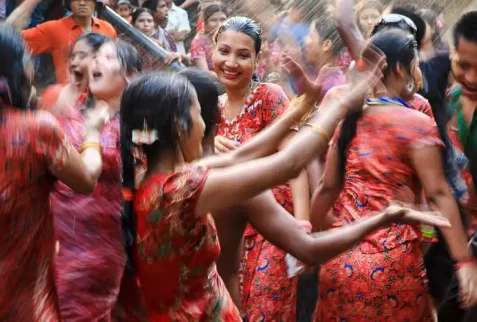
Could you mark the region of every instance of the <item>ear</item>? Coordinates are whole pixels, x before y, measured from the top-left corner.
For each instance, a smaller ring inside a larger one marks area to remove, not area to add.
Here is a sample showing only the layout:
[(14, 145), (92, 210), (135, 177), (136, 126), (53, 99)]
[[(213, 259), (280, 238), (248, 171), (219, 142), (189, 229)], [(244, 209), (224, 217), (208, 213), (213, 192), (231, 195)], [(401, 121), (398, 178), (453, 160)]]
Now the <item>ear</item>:
[(394, 75), (398, 78), (401, 79), (405, 79), (406, 77), (407, 72), (403, 69), (402, 65), (398, 64), (394, 70), (393, 71)]
[(125, 79), (127, 83), (128, 84), (139, 75), (139, 72), (135, 71), (133, 72), (132, 72), (127, 75), (126, 75)]
[(327, 53), (332, 51), (333, 45), (332, 41), (329, 39), (328, 39), (322, 42), (322, 48), (324, 52), (328, 52)]

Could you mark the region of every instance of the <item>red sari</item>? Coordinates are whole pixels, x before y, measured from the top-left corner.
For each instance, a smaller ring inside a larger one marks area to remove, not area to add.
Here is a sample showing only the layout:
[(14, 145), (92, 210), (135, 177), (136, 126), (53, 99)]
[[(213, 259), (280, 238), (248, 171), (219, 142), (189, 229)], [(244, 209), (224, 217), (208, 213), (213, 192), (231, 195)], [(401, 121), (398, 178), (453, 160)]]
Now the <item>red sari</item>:
[(0, 322), (53, 322), (60, 321), (58, 310), (58, 300), (54, 283), (54, 268), (55, 238), (52, 213), (50, 208), (49, 197), (56, 180), (50, 173), (54, 171), (60, 171), (67, 162), (72, 148), (65, 134), (51, 114), (39, 111), (22, 111), (3, 105), (0, 114), (0, 162), (2, 166), (0, 172), (0, 245)]
[[(114, 117), (103, 129), (101, 135), (102, 157), (103, 169), (94, 192), (86, 196), (75, 193), (64, 184), (58, 183), (51, 199), (56, 234), (60, 242), (60, 250), (56, 259), (57, 281), (61, 318), (66, 321), (82, 321), (86, 322), (109, 321), (118, 296), (126, 258), (123, 242), (121, 219), (121, 205), (122, 199), (120, 173), (119, 129), (119, 117)], [(63, 127), (70, 140), (77, 149), (81, 146), (85, 129), (84, 118), (80, 110), (87, 95), (82, 95), (76, 104), (57, 112), (55, 116)], [(50, 102), (43, 101), (44, 108), (48, 108), (47, 103), (54, 104), (54, 95), (49, 96), (48, 91), (45, 95)], [(60, 93), (54, 86), (51, 90)]]
[[(247, 315), (250, 321), (257, 321), (262, 319), (268, 321), (294, 321), (295, 317), (296, 305), (297, 278), (288, 279), (285, 259), (286, 253), (266, 240), (248, 224), (245, 233), (240, 276), (242, 303), (242, 309)], [(227, 120), (224, 113), (226, 94), (220, 98), (219, 105), (221, 112), (221, 121), (217, 134), (238, 142), (243, 143), (247, 141), (269, 125), (286, 110), (289, 104), (289, 99), (279, 85), (261, 83), (249, 96), (241, 113), (232, 121)], [(293, 213), (292, 195), (288, 186), (284, 185), (273, 189), (274, 196), (277, 200), (289, 213)]]
[(221, 321), (234, 322), (241, 321), (240, 315), (216, 269), (215, 263), (220, 253), (220, 247), (214, 222), (210, 214), (198, 217), (195, 213), (195, 205), (205, 183), (209, 172), (207, 168), (186, 166), (177, 172), (167, 174), (157, 173), (146, 179), (135, 195), (134, 206), (137, 218), (137, 269), (151, 322)]
[[(323, 265), (320, 272), (320, 292), (315, 321), (346, 321), (350, 322), (373, 321), (403, 321), (418, 322), (433, 321), (431, 301), (428, 292), (422, 253), (420, 249), (420, 231), (410, 225), (394, 225), (380, 229), (369, 235), (357, 246)], [(420, 112), (402, 107), (389, 107), (388, 110), (365, 115), (358, 121), (356, 137), (351, 142), (347, 158), (344, 187), (333, 209), (338, 220), (334, 228), (341, 227), (352, 221), (371, 216), (387, 207), (391, 201), (401, 201), (406, 203), (415, 204), (421, 190), (421, 187), (410, 159), (409, 151), (435, 145), (442, 146), (434, 121)], [(332, 148), (336, 148), (339, 128), (333, 139)]]

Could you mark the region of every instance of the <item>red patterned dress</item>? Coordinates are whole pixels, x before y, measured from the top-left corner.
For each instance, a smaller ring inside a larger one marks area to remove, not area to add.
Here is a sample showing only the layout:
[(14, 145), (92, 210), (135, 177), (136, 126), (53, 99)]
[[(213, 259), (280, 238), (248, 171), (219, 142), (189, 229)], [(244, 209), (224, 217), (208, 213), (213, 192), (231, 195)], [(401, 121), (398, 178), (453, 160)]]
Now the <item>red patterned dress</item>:
[(68, 160), (72, 148), (65, 134), (54, 118), (48, 112), (21, 111), (4, 105), (0, 111), (0, 162), (1, 166), (0, 174), (0, 322), (59, 322), (58, 301), (54, 283), (54, 271), (55, 237), (52, 213), (50, 207), (49, 197), (56, 180), (50, 173), (61, 170)]
[(215, 263), (220, 253), (220, 246), (214, 222), (210, 214), (198, 217), (194, 212), (196, 203), (208, 176), (209, 169), (201, 167), (186, 166), (176, 172), (167, 174), (157, 173), (146, 179), (135, 195), (134, 204), (137, 220), (137, 269), (151, 322), (198, 322), (219, 321), (236, 322), (241, 321), (239, 313), (217, 271)]
[[(321, 267), (319, 299), (314, 321), (381, 322), (387, 321), (416, 322), (433, 321), (422, 252), (420, 248), (420, 231), (412, 226), (395, 224), (370, 234), (354, 248), (329, 261)], [(433, 120), (419, 112), (401, 107), (388, 107), (388, 110), (365, 115), (358, 121), (356, 137), (351, 142), (347, 158), (344, 187), (334, 205), (334, 212), (338, 220), (333, 228), (337, 228), (359, 219), (368, 217), (382, 210), (394, 200), (414, 204), (419, 196), (421, 187), (410, 159), (409, 151), (435, 145), (442, 147), (437, 128)], [(336, 148), (337, 139), (339, 135), (339, 128), (333, 139), (332, 148)]]
[(210, 71), (214, 71), (213, 58), (212, 60), (215, 47), (214, 43), (211, 37), (203, 32), (196, 35), (192, 41), (190, 47), (190, 52), (192, 61), (194, 61), (201, 58), (205, 58), (207, 64)]
[[(119, 128), (119, 117), (113, 117), (103, 129), (101, 135), (102, 157), (103, 169), (94, 192), (88, 196), (77, 194), (65, 185), (59, 182), (51, 196), (51, 201), (56, 233), (60, 243), (60, 250), (56, 259), (57, 283), (61, 316), (63, 320), (72, 322), (79, 321), (89, 322), (102, 321), (109, 321), (118, 296), (126, 258), (123, 242), (121, 219), (121, 205), (122, 201), (120, 171)], [(55, 116), (63, 127), (70, 140), (77, 149), (81, 146), (85, 129), (84, 118), (80, 110), (87, 96), (83, 94), (77, 103), (56, 112)], [(44, 96), (50, 100), (50, 104), (56, 102), (48, 94), (48, 89)], [(54, 86), (51, 91), (56, 91)]]
[[(242, 303), (242, 308), (251, 321), (295, 321), (297, 282), (296, 278), (288, 279), (285, 258), (286, 253), (266, 240), (248, 224), (245, 233), (240, 276)], [(217, 134), (241, 143), (246, 142), (269, 125), (286, 110), (289, 104), (289, 100), (280, 86), (273, 84), (262, 83), (251, 93), (244, 106), (241, 113), (232, 121), (226, 119), (224, 109), (227, 95), (222, 96), (219, 101), (219, 107), (221, 111), (221, 121)], [(293, 214), (292, 196), (288, 186), (284, 185), (273, 189), (274, 195), (277, 200), (289, 213)]]

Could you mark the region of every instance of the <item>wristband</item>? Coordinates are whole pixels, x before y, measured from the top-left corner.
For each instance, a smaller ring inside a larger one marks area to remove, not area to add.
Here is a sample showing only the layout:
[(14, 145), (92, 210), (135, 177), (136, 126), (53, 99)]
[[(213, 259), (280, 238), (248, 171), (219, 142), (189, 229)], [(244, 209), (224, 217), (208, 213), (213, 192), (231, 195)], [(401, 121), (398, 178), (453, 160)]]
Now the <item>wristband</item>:
[(455, 271), (457, 271), (463, 268), (464, 267), (476, 264), (477, 262), (477, 261), (474, 257), (470, 257), (470, 258), (463, 260), (458, 261), (454, 266)]
[(80, 146), (79, 151), (80, 154), (86, 150), (86, 149), (91, 148), (96, 149), (102, 156), (102, 148), (100, 144), (96, 142), (85, 142)]

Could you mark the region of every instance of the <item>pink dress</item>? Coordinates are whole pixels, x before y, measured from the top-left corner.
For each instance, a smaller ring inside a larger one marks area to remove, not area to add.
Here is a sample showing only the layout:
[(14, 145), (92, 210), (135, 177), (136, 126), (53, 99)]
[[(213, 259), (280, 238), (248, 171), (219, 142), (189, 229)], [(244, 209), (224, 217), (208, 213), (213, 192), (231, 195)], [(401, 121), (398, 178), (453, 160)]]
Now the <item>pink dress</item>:
[[(250, 321), (294, 321), (295, 317), (296, 305), (297, 278), (288, 279), (285, 259), (286, 253), (266, 240), (249, 225), (246, 229), (244, 241), (240, 277), (241, 285), (242, 309), (247, 315)], [(280, 85), (262, 83), (251, 93), (241, 113), (232, 121), (226, 120), (224, 112), (226, 96), (222, 96), (219, 101), (219, 105), (221, 112), (221, 121), (217, 134), (242, 143), (246, 142), (269, 125), (286, 110), (289, 104), (289, 100)], [(293, 213), (293, 206), (291, 192), (288, 186), (283, 185), (273, 189), (275, 198), (288, 212)]]
[[(121, 205), (122, 201), (120, 171), (119, 130), (119, 116), (110, 120), (102, 130), (101, 137), (103, 169), (94, 192), (86, 196), (77, 194), (62, 183), (58, 183), (51, 199), (57, 237), (60, 242), (60, 250), (56, 259), (57, 281), (61, 317), (64, 321), (79, 322), (109, 321), (118, 296), (126, 258), (123, 242), (123, 235), (121, 221)], [(64, 128), (67, 135), (77, 149), (81, 146), (85, 129), (83, 116), (80, 109), (83, 104), (81, 100), (68, 109), (56, 114), (56, 118)]]

